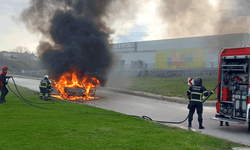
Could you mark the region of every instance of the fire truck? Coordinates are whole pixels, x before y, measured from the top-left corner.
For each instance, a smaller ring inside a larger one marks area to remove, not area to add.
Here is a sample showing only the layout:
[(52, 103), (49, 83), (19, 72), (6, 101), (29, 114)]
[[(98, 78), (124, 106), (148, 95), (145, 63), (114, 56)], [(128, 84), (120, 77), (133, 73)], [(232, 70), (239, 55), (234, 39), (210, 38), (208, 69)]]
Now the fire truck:
[(236, 48), (226, 48), (222, 49), (219, 53), (219, 60), (218, 81), (217, 96), (216, 113), (215, 117), (210, 119), (217, 120), (231, 123), (244, 124), (248, 124), (248, 131), (250, 131), (250, 116), (249, 112), (250, 106), (250, 69), (249, 65), (250, 61), (250, 47), (240, 47)]

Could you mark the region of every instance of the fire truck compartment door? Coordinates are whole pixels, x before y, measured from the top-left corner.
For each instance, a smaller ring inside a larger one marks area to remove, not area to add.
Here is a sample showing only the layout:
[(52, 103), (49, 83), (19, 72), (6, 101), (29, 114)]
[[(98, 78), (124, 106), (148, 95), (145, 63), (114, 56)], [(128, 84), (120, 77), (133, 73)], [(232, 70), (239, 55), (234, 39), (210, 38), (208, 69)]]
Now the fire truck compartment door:
[(221, 65), (223, 69), (223, 70), (227, 70), (231, 69), (231, 71), (242, 71), (247, 72), (248, 70), (247, 71), (248, 67), (248, 63), (246, 62), (227, 62), (227, 64), (225, 64)]

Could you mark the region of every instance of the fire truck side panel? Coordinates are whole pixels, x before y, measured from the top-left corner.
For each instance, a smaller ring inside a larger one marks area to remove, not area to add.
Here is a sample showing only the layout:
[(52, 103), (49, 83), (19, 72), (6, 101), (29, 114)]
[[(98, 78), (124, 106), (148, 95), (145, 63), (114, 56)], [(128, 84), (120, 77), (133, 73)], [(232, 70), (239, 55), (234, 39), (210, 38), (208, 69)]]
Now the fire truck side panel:
[(241, 48), (231, 48), (223, 49), (220, 54), (219, 66), (218, 77), (218, 83), (220, 83), (217, 90), (217, 101), (216, 110), (220, 117), (221, 118), (229, 118), (233, 123), (233, 118), (238, 123), (240, 119), (242, 122), (249, 123), (250, 95), (250, 86), (249, 82), (250, 77), (249, 75), (250, 69), (249, 65), (250, 61), (250, 47), (243, 47)]
[[(219, 101), (220, 90), (221, 89), (217, 88), (217, 101), (216, 108), (216, 112), (219, 113), (220, 107), (220, 99)], [(220, 66), (221, 62), (221, 53), (220, 55), (219, 64), (218, 77), (218, 84), (220, 82), (221, 74), (221, 64)]]

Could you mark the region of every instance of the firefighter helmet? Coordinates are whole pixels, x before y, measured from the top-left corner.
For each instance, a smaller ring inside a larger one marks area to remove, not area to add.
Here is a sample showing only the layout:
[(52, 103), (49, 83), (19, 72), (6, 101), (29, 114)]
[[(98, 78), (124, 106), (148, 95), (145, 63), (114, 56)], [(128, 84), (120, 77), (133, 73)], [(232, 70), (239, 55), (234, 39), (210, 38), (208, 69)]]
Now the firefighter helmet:
[(49, 77), (50, 76), (46, 75), (45, 74), (44, 79), (49, 79)]
[(196, 77), (194, 80), (195, 85), (202, 85), (202, 81), (201, 77)]
[(2, 70), (8, 70), (8, 67), (6, 66), (4, 66), (3, 65)]

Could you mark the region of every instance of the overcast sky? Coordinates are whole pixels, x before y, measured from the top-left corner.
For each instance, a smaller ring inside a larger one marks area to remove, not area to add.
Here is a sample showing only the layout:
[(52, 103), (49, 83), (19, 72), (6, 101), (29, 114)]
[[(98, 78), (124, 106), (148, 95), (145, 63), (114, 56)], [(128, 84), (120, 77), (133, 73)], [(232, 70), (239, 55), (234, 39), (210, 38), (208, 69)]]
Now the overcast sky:
[[(7, 50), (7, 51), (15, 49), (17, 46), (21, 46), (28, 47), (32, 52), (36, 52), (36, 48), (40, 39), (38, 35), (32, 34), (25, 28), (24, 24), (20, 22), (16, 19), (20, 14), (24, 8), (28, 7), (29, 3), (29, 0), (0, 0), (0, 17), (1, 21), (0, 26), (0, 51)], [(154, 13), (155, 10), (154, 5), (154, 1), (146, 0), (148, 2), (144, 4), (142, 2), (142, 7), (144, 7), (138, 15), (137, 19), (130, 22), (128, 21), (124, 22), (124, 20), (120, 22), (116, 22), (115, 26), (116, 30), (116, 34), (111, 36), (114, 42), (130, 42), (146, 40), (153, 40), (157, 38), (157, 34), (161, 33), (160, 32), (160, 28), (156, 29), (157, 23), (157, 18)]]
[(17, 47), (17, 46), (21, 46), (28, 47), (30, 50), (35, 52), (36, 46), (38, 45), (39, 37), (35, 35), (28, 32), (23, 24), (17, 21), (15, 21), (14, 17), (16, 17), (17, 18), (23, 9), (23, 8), (27, 7), (28, 3), (29, 0), (0, 0), (0, 21), (1, 19), (0, 28), (0, 51), (13, 49)]
[[(168, 24), (161, 18), (156, 14), (156, 4), (158, 4), (160, 0), (136, 0), (140, 2), (140, 7), (138, 8), (139, 12), (134, 19), (130, 21), (126, 20), (116, 21), (112, 26), (116, 31), (114, 35), (110, 35), (115, 43), (130, 42), (150, 40), (154, 40), (165, 39), (169, 38), (167, 33), (166, 28)], [(19, 22), (16, 18), (18, 18), (23, 9), (29, 6), (29, 0), (0, 0), (0, 17), (1, 21), (0, 26), (0, 51), (7, 50), (7, 51), (15, 49), (18, 46), (28, 47), (30, 51), (36, 53), (36, 48), (40, 39), (39, 35), (32, 34), (28, 31), (23, 23)], [(208, 0), (210, 5), (216, 8), (217, 0)]]

